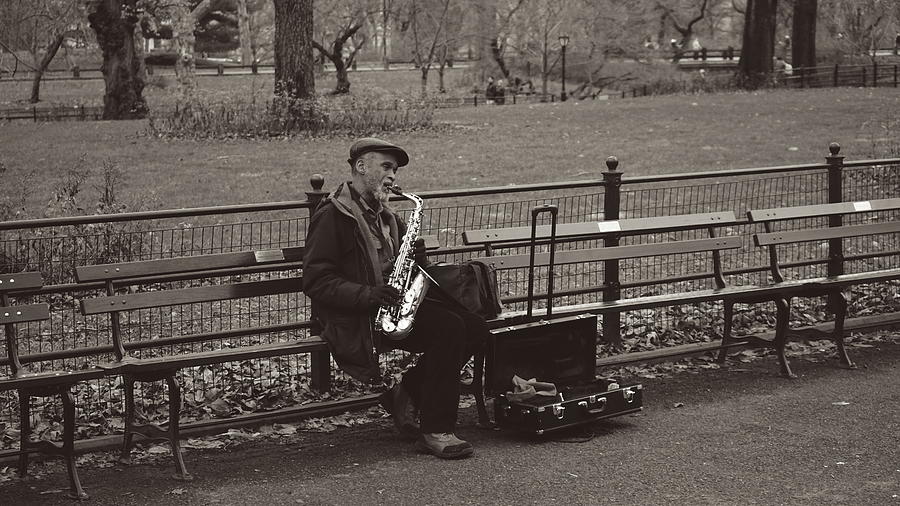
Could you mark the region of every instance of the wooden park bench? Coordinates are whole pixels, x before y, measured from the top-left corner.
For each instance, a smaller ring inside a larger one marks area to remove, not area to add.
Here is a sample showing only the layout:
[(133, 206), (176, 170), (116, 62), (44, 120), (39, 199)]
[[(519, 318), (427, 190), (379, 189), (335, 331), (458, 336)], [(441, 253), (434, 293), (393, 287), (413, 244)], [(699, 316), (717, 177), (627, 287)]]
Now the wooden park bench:
[[(140, 434), (148, 438), (168, 440), (172, 448), (178, 479), (191, 480), (184, 466), (179, 443), (179, 425), (181, 405), (181, 391), (175, 374), (182, 368), (276, 356), (311, 353), (315, 359), (328, 361), (326, 344), (318, 338), (234, 345), (230, 340), (225, 346), (210, 351), (170, 350), (196, 343), (209, 343), (224, 339), (309, 329), (313, 324), (309, 321), (264, 325), (183, 335), (151, 335), (149, 339), (127, 340), (122, 319), (128, 313), (146, 309), (171, 308), (181, 305), (296, 293), (302, 292), (302, 277), (293, 276), (253, 281), (229, 282), (213, 282), (194, 287), (171, 289), (161, 289), (151, 285), (164, 281), (201, 279), (207, 282), (223, 277), (260, 272), (302, 269), (302, 247), (218, 254), (76, 267), (76, 278), (80, 283), (103, 282), (106, 288), (106, 296), (81, 299), (81, 310), (84, 315), (110, 315), (113, 361), (97, 365), (108, 375), (123, 375), (126, 406), (125, 429), (120, 461), (128, 464), (134, 435)], [(168, 427), (164, 429), (153, 424), (139, 425), (135, 419), (134, 390), (135, 382), (149, 382), (165, 380), (169, 399)], [(143, 285), (152, 287), (147, 291), (134, 292), (129, 289)], [(142, 358), (133, 357), (132, 352), (141, 352)]]
[[(176, 373), (184, 368), (261, 358), (309, 353), (311, 357), (311, 383), (317, 390), (328, 390), (330, 382), (330, 359), (326, 342), (317, 337), (262, 344), (234, 345), (208, 351), (179, 350), (172, 352), (170, 347), (212, 342), (222, 339), (308, 329), (311, 336), (316, 336), (319, 330), (317, 322), (310, 320), (183, 335), (165, 335), (151, 334), (149, 339), (127, 340), (122, 319), (124, 313), (157, 308), (168, 308), (181, 305), (297, 293), (302, 292), (302, 276), (292, 276), (265, 280), (220, 283), (210, 281), (226, 276), (270, 271), (294, 271), (302, 269), (303, 247), (202, 255), (174, 258), (76, 267), (76, 278), (81, 283), (103, 282), (107, 295), (81, 300), (81, 312), (85, 315), (109, 314), (114, 361), (98, 364), (108, 375), (123, 375), (126, 407), (125, 429), (120, 461), (128, 464), (134, 435), (139, 434), (147, 438), (166, 440), (171, 444), (176, 467), (176, 478), (190, 480), (181, 455), (179, 440), (181, 393)], [(165, 429), (154, 424), (136, 424), (134, 399), (135, 383), (165, 380), (169, 398), (169, 421)], [(161, 289), (157, 286), (161, 281), (204, 280), (212, 283), (197, 287), (170, 289)], [(437, 248), (437, 237), (426, 235), (426, 246), (431, 250)], [(130, 287), (150, 286), (149, 291), (131, 292)], [(149, 355), (141, 358), (132, 357), (132, 351)]]
[[(716, 288), (667, 294), (642, 296), (630, 298), (608, 297), (604, 301), (578, 304), (557, 305), (552, 314), (559, 316), (587, 313), (600, 314), (717, 300), (742, 291), (743, 287), (727, 286), (723, 272), (720, 251), (742, 247), (742, 238), (734, 236), (718, 237), (715, 229), (736, 224), (736, 217), (731, 211), (697, 214), (559, 224), (557, 228), (557, 244), (590, 241), (614, 237), (617, 244), (620, 237), (667, 233), (686, 230), (706, 229), (707, 237), (699, 239), (673, 240), (663, 242), (597, 247), (579, 247), (557, 250), (555, 256), (556, 265), (602, 262), (605, 274), (614, 271), (619, 272), (619, 261), (689, 253), (711, 253), (712, 271), (706, 276), (713, 279)], [(530, 238), (530, 227), (510, 227), (497, 229), (467, 230), (463, 235), (465, 244), (483, 246), (486, 256), (475, 259), (493, 266), (497, 271), (528, 268), (530, 253), (497, 255), (496, 250), (526, 246)], [(648, 280), (619, 280), (614, 287), (605, 282), (597, 286), (583, 288), (571, 293), (564, 290), (554, 291), (556, 297), (611, 288), (618, 290), (622, 282), (635, 283)], [(490, 323), (496, 327), (522, 317), (526, 311), (506, 311)], [(537, 245), (548, 243), (550, 226), (537, 226)], [(535, 267), (548, 267), (549, 252), (535, 254)], [(534, 312), (536, 317), (543, 316), (545, 309), (537, 308)], [(534, 294), (536, 300), (544, 299), (547, 294)], [(523, 300), (521, 296), (511, 300)]]
[[(0, 380), (0, 390), (17, 390), (20, 408), (19, 474), (23, 477), (27, 475), (29, 452), (61, 456), (65, 459), (70, 485), (70, 497), (83, 500), (88, 496), (83, 490), (77, 472), (74, 453), (75, 425), (75, 399), (71, 389), (77, 382), (102, 377), (103, 371), (89, 369), (77, 370), (43, 370), (39, 372), (30, 372), (22, 363), (37, 362), (46, 359), (48, 354), (20, 354), (17, 324), (50, 320), (49, 306), (45, 303), (33, 304), (13, 304), (11, 298), (19, 298), (21, 292), (33, 291), (41, 288), (43, 284), (41, 272), (24, 272), (0, 275), (0, 323), (4, 327), (6, 355), (2, 360), (8, 374)], [(47, 441), (31, 441), (31, 417), (30, 402), (32, 397), (49, 397), (60, 396), (63, 407), (63, 426), (62, 443), (58, 444)], [(76, 353), (74, 349), (72, 353), (52, 357), (59, 359), (73, 358)]]
[[(834, 327), (829, 337), (836, 343), (840, 363), (849, 368), (854, 366), (846, 351), (843, 338), (848, 301), (843, 290), (854, 285), (895, 280), (900, 279), (900, 268), (876, 269), (845, 273), (843, 240), (856, 237), (867, 237), (900, 232), (900, 221), (884, 221), (873, 223), (843, 225), (843, 217), (848, 216), (900, 210), (900, 198), (755, 210), (748, 211), (749, 221), (762, 224), (765, 232), (753, 235), (755, 245), (768, 248), (771, 282), (752, 299), (728, 299), (725, 306), (725, 343), (733, 342), (729, 333), (733, 316), (733, 303), (775, 301), (777, 309), (775, 340), (761, 343), (773, 347), (777, 353), (783, 376), (794, 377), (785, 355), (785, 347), (789, 334), (791, 299), (798, 297), (828, 296), (827, 309), (835, 315)], [(783, 269), (827, 262), (828, 271), (826, 276), (803, 276), (787, 280)], [(897, 254), (897, 248), (889, 249), (886, 241), (878, 241), (877, 252), (861, 255), (862, 259)], [(806, 242), (828, 242), (828, 260), (816, 254), (816, 248), (801, 248)], [(799, 254), (786, 261), (778, 248), (794, 248)], [(809, 221), (828, 218), (829, 227), (810, 228)], [(719, 355), (720, 362), (725, 360), (725, 349)]]

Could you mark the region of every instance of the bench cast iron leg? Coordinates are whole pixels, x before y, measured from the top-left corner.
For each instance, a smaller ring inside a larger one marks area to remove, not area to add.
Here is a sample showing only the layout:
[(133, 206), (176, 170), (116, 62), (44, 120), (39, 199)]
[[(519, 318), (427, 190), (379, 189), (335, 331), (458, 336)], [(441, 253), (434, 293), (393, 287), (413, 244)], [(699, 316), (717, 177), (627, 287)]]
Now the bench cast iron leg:
[(19, 476), (23, 479), (27, 477), (28, 462), (29, 458), (26, 450), (29, 445), (31, 429), (30, 422), (30, 395), (21, 389), (19, 390), (20, 416), (20, 447), (21, 453), (19, 457)]
[(718, 364), (722, 364), (726, 361), (727, 355), (727, 348), (723, 348), (731, 342), (731, 336), (733, 321), (733, 312), (734, 302), (725, 299), (724, 304), (724, 322), (722, 342), (723, 347), (719, 352), (717, 359)]
[(483, 350), (479, 350), (474, 355), (473, 379), (472, 384), (473, 392), (475, 398), (478, 415), (478, 420), (477, 425), (481, 428), (494, 428), (488, 414), (485, 403), (483, 379), (484, 377), (484, 364), (485, 358)]
[(70, 492), (68, 496), (73, 499), (83, 500), (88, 498), (88, 494), (84, 492), (77, 473), (74, 451), (75, 419), (75, 397), (70, 388), (66, 387), (62, 387), (59, 391), (64, 409), (64, 431), (62, 452), (66, 461), (68, 475), (70, 483)]
[(774, 343), (781, 369), (782, 376), (792, 379), (796, 377), (791, 370), (785, 355), (785, 350), (787, 335), (789, 329), (790, 307), (790, 299), (786, 298), (780, 298), (775, 301), (777, 308), (776, 333)]
[(186, 470), (180, 446), (179, 431), (179, 427), (181, 400), (180, 386), (174, 375), (166, 376), (166, 382), (168, 386), (169, 400), (169, 437), (174, 459), (175, 458), (176, 472), (173, 478), (184, 481), (190, 481), (194, 479)]
[(131, 449), (134, 435), (133, 430), (135, 413), (134, 398), (134, 388), (135, 378), (129, 375), (124, 375), (125, 401), (125, 426), (123, 440), (123, 444), (119, 460), (120, 464), (131, 465)]
[(835, 315), (835, 323), (832, 337), (838, 349), (838, 357), (842, 365), (848, 368), (854, 368), (856, 367), (850, 359), (847, 353), (844, 342), (844, 327), (845, 319), (847, 314), (848, 302), (846, 295), (842, 292), (838, 292), (830, 299), (836, 307), (832, 308)]

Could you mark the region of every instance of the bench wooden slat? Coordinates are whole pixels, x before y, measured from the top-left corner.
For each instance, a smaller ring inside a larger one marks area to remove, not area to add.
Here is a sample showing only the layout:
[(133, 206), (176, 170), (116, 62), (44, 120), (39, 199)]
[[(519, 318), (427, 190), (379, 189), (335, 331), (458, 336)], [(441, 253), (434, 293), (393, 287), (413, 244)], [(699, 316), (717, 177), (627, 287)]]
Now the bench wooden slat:
[(797, 243), (839, 238), (845, 238), (887, 233), (900, 232), (900, 221), (859, 225), (801, 230), (788, 230), (776, 232), (754, 234), (754, 243), (758, 246)]
[(76, 279), (81, 282), (113, 280), (146, 276), (182, 273), (251, 266), (279, 262), (293, 262), (302, 260), (303, 247), (293, 247), (264, 250), (202, 255), (153, 260), (84, 266), (76, 266)]
[(891, 198), (865, 201), (836, 203), (778, 208), (751, 210), (746, 213), (751, 221), (759, 222), (818, 217), (841, 214), (845, 214), (874, 211), (900, 209), (900, 198)]
[[(555, 264), (571, 264), (576, 263), (646, 257), (674, 254), (733, 249), (741, 247), (744, 241), (740, 236), (714, 238), (647, 244), (642, 244), (613, 247), (557, 251), (554, 260)], [(529, 267), (530, 254), (518, 254), (516, 255), (501, 255), (481, 257), (476, 259), (492, 266), (498, 270)], [(549, 253), (536, 253), (535, 260), (535, 266), (549, 266)]]
[(271, 343), (233, 348), (227, 348), (202, 352), (171, 355), (142, 359), (132, 359), (117, 363), (102, 364), (103, 369), (119, 372), (140, 372), (145, 373), (153, 371), (175, 370), (187, 367), (192, 367), (210, 364), (245, 360), (275, 356), (328, 351), (327, 344), (319, 338), (310, 339), (287, 342)]
[(0, 380), (0, 390), (8, 390), (26, 387), (29, 388), (37, 388), (58, 385), (69, 385), (84, 381), (101, 378), (105, 376), (105, 372), (99, 369), (84, 369), (86, 370), (64, 371), (44, 371), (36, 373), (26, 373)]
[(298, 276), (271, 280), (248, 282), (170, 290), (166, 290), (84, 299), (80, 302), (83, 315), (108, 313), (118, 311), (125, 311), (164, 306), (232, 299), (248, 298), (252, 297), (297, 292), (301, 292), (302, 278)]
[(22, 272), (18, 273), (14, 273), (0, 274), (0, 292), (20, 291), (30, 289), (39, 288), (43, 286), (42, 274), (39, 272)]
[[(704, 213), (657, 217), (558, 224), (557, 229), (557, 238), (563, 238), (600, 236), (610, 233), (650, 233), (656, 231), (671, 231), (720, 225), (737, 222), (734, 212), (724, 212)], [(463, 231), (464, 244), (475, 245), (529, 240), (531, 236), (531, 226), (489, 229)], [(549, 225), (537, 226), (536, 234), (538, 239), (549, 239), (551, 229)]]
[(49, 305), (45, 303), (40, 304), (24, 305), (5, 307), (0, 307), (0, 325), (37, 321), (46, 320), (50, 318)]

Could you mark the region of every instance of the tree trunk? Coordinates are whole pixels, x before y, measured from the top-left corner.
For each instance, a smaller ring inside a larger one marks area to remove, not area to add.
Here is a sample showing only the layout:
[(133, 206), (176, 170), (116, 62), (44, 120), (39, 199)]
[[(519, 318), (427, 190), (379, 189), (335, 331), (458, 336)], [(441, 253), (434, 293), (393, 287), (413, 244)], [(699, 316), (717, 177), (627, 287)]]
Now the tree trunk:
[(315, 93), (314, 70), (312, 46), (313, 32), (313, 0), (274, 0), (275, 12), (274, 56), (275, 64), (275, 94), (282, 97), (304, 99), (313, 97)]
[(746, 5), (745, 22), (741, 55), (739, 65), (743, 86), (751, 88), (755, 88), (765, 83), (772, 71), (773, 63), (777, 0), (748, 0)]
[(344, 94), (349, 93), (350, 85), (346, 62), (344, 61), (341, 53), (338, 53), (336, 58), (331, 59), (335, 66), (336, 84), (333, 94)]
[(144, 86), (143, 67), (140, 50), (135, 44), (136, 17), (130, 14), (126, 16), (123, 12), (123, 6), (133, 12), (136, 8), (137, 0), (95, 0), (90, 6), (89, 22), (96, 35), (97, 41), (103, 53), (103, 63), (101, 67), (105, 83), (104, 108), (103, 119), (133, 119), (146, 117), (147, 106), (142, 94)]
[(173, 27), (172, 46), (177, 56), (175, 63), (175, 71), (180, 90), (187, 95), (191, 94), (196, 88), (195, 57), (194, 52), (195, 40), (194, 31), (196, 24), (196, 20), (188, 7), (186, 2), (182, 0), (173, 7)]
[(45, 54), (38, 66), (35, 72), (32, 85), (32, 91), (30, 101), (33, 104), (39, 102), (40, 88), (41, 81), (43, 74), (46, 70), (58, 51), (65, 37), (65, 33), (60, 33), (54, 37), (48, 46)]
[(247, 0), (237, 0), (237, 7), (239, 35), (241, 50), (241, 61), (243, 65), (250, 65), (253, 60), (253, 43), (249, 12), (247, 6)]
[(816, 46), (817, 0), (794, 0), (792, 35), (792, 66), (797, 67), (814, 67), (816, 63)]
[(428, 79), (429, 65), (420, 65), (421, 75), (421, 93), (423, 97), (427, 94), (427, 85)]
[(490, 42), (490, 46), (493, 58), (497, 64), (504, 79), (508, 80), (510, 76), (509, 71), (502, 53), (502, 51), (496, 38), (493, 38)]

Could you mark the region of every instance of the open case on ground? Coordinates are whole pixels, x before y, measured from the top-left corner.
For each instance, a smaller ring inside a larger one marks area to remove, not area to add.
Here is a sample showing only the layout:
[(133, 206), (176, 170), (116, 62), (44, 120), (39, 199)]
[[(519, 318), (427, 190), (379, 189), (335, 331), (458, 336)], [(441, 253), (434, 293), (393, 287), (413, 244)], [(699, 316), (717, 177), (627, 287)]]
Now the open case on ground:
[[(525, 323), (492, 329), (486, 352), (486, 390), (494, 395), (494, 418), (498, 426), (537, 434), (640, 411), (642, 407), (642, 384), (621, 385), (615, 381), (595, 378), (598, 319), (596, 315), (590, 314), (562, 317), (552, 317), (553, 278), (556, 220), (556, 206), (537, 206), (532, 212), (532, 238), (528, 288), (528, 306)], [(539, 319), (533, 318), (532, 303), (534, 292), (534, 255), (536, 239), (536, 217), (543, 212), (550, 212), (552, 220), (551, 225), (546, 317)], [(557, 391), (555, 397), (536, 395), (530, 398), (513, 400), (508, 394), (513, 388), (513, 376), (555, 384)]]
[[(492, 332), (486, 360), (486, 372), (489, 379), (488, 388), (494, 395), (494, 419), (498, 426), (537, 434), (640, 411), (642, 407), (642, 384), (621, 385), (611, 380), (595, 378), (595, 366), (597, 319), (596, 315), (580, 315), (496, 329)], [(540, 381), (555, 383), (558, 394), (552, 397), (538, 395), (525, 400), (511, 400), (506, 396), (513, 386), (512, 380), (513, 374), (525, 379), (535, 378)]]

